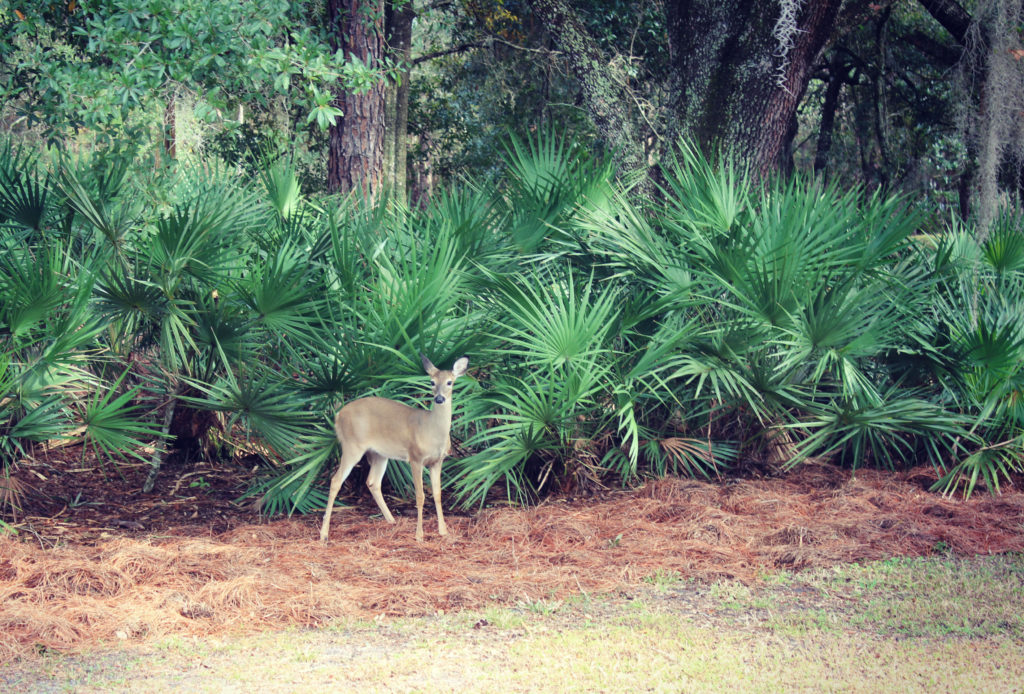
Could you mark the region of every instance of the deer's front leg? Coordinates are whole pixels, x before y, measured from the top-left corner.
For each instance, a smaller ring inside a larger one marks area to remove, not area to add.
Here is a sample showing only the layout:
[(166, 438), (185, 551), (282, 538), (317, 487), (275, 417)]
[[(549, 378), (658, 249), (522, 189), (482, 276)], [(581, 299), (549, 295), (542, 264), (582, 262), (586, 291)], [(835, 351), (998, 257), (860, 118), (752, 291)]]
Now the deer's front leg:
[(424, 502), (423, 479), (423, 466), (422, 462), (410, 462), (416, 498), (417, 514), (417, 525), (415, 537), (416, 541), (423, 541), (423, 536), (422, 519)]
[(448, 531), (446, 525), (443, 514), (441, 499), (441, 471), (443, 458), (437, 461), (430, 469), (430, 478), (432, 493), (436, 509), (439, 535), (444, 536), (448, 535)]

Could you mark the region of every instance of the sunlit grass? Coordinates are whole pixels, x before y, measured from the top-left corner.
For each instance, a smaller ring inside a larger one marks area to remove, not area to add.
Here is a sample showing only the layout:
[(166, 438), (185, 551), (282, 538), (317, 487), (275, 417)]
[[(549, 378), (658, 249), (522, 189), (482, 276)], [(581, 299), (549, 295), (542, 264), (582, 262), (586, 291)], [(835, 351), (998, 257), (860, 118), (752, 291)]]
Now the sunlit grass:
[(686, 692), (900, 692), (1021, 691), (1024, 686), (1024, 554), (970, 558), (897, 559), (797, 573), (773, 573), (754, 586), (724, 580), (709, 586), (668, 573), (654, 573), (644, 584), (614, 596), (579, 595), (414, 619), (348, 621), (320, 630), (291, 630), (237, 638), (171, 638), (147, 647), (69, 656), (56, 654), (0, 668), (0, 687), (12, 691), (306, 691), (327, 688), (373, 691), (574, 692), (615, 691)]

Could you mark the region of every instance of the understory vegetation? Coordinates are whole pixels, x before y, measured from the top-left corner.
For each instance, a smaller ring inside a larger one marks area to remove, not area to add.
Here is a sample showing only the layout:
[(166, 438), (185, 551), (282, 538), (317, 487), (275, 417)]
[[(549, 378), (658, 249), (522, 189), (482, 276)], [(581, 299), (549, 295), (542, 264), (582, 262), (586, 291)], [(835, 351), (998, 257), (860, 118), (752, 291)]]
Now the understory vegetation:
[[(509, 139), (501, 178), (459, 183), (436, 193), (424, 209), (409, 209), (386, 199), (369, 206), (352, 197), (305, 197), (288, 158), (267, 158), (253, 181), (229, 167), (203, 162), (155, 171), (117, 148), (80, 155), (30, 151), (0, 142), (0, 457), (7, 482), (1, 512), (16, 509), (21, 500), (13, 472), (43, 442), (72, 436), (101, 461), (133, 456), (157, 467), (169, 447), (191, 448), (215, 459), (243, 453), (260, 455), (267, 463), (246, 494), (261, 497), (265, 513), (304, 512), (324, 507), (327, 473), (339, 456), (329, 420), (343, 401), (371, 393), (415, 403), (427, 391), (418, 353), (443, 367), (468, 354), (471, 377), (459, 381), (453, 435), (460, 455), (445, 465), (446, 488), (464, 507), (480, 506), (496, 494), (524, 504), (547, 492), (669, 474), (710, 476), (751, 459), (791, 468), (814, 456), (849, 466), (895, 467), (930, 462), (939, 472), (938, 491), (970, 495), (980, 483), (993, 492), (1009, 474), (1022, 471), (1024, 323), (1024, 213), (1007, 207), (985, 235), (906, 200), (796, 177), (757, 184), (726, 157), (711, 163), (684, 142), (663, 166), (661, 187), (652, 200), (616, 183), (611, 160), (556, 132), (540, 132), (530, 140)], [(406, 466), (389, 467), (390, 482), (401, 489), (410, 483)]]

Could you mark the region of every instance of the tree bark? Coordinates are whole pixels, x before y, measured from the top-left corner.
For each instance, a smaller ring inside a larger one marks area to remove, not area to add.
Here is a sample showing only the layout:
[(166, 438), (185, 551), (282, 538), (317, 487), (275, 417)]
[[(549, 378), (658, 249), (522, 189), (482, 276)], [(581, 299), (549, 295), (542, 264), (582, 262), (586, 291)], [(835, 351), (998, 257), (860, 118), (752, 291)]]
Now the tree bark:
[(395, 59), (400, 62), (399, 81), (393, 86), (394, 109), (394, 117), (391, 131), (386, 134), (391, 159), (388, 172), (389, 184), (396, 199), (404, 205), (407, 195), (407, 160), (408, 140), (407, 136), (411, 72), (412, 24), (416, 14), (413, 0), (409, 0), (396, 10), (392, 9), (389, 13), (388, 22), (389, 46)]
[(836, 33), (842, 0), (817, 0), (803, 4), (796, 17), (795, 31), (790, 34), (792, 45), (784, 50), (773, 32), (781, 10), (778, 0), (680, 0), (665, 3), (670, 55), (678, 88), (674, 109), (680, 132), (697, 141), (706, 152), (722, 148), (745, 160), (756, 175), (764, 176), (784, 165), (790, 154), (788, 150), (790, 126), (822, 49)]
[(888, 187), (893, 169), (888, 144), (888, 121), (886, 97), (886, 74), (888, 70), (886, 63), (887, 26), (892, 11), (888, 7), (881, 11), (876, 27), (876, 39), (878, 72), (872, 76), (874, 87), (874, 106), (873, 110), (875, 129), (881, 163), (879, 170), (882, 187)]
[[(365, 92), (339, 91), (334, 104), (344, 113), (329, 130), (328, 191), (344, 193), (358, 191), (368, 200), (374, 200), (382, 187), (384, 158), (385, 84), (380, 80)], [(370, 68), (378, 67), (384, 52), (383, 21), (383, 0), (327, 0), (327, 21), (331, 31), (333, 48), (344, 51), (346, 56), (356, 56)]]
[[(395, 131), (397, 84), (389, 78), (385, 85), (384, 153), (383, 158), (383, 184), (386, 190), (391, 191), (394, 187)], [(390, 0), (386, 1), (385, 21), (385, 42), (390, 53), (392, 42), (393, 2)]]
[(965, 46), (967, 42), (967, 35), (973, 19), (960, 4), (952, 0), (920, 0), (920, 4), (946, 29), (961, 46)]
[(565, 0), (532, 0), (531, 6), (538, 19), (543, 23), (557, 46), (564, 54), (569, 66), (580, 86), (585, 106), (601, 140), (616, 156), (622, 174), (646, 168), (640, 131), (627, 108), (626, 81), (623, 76), (616, 73), (609, 58), (602, 53), (594, 39)]

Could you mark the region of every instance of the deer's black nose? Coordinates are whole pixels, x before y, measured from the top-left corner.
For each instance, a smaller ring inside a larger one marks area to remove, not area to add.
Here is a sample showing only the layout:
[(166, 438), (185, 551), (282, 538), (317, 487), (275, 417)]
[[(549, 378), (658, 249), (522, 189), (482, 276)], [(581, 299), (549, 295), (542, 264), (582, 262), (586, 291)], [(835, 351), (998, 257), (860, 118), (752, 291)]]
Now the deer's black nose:
[(439, 405), (444, 404), (446, 398), (442, 395), (436, 395), (434, 399), (435, 403)]

